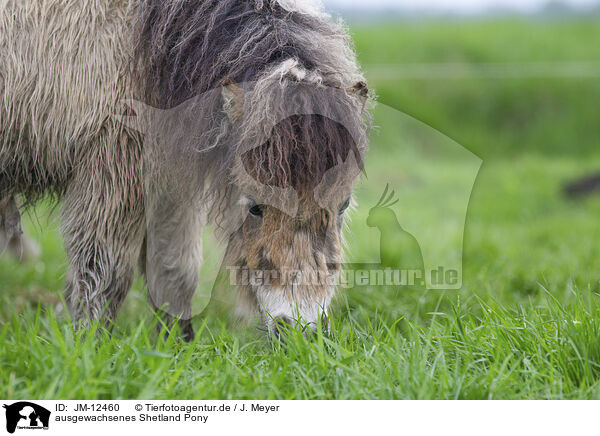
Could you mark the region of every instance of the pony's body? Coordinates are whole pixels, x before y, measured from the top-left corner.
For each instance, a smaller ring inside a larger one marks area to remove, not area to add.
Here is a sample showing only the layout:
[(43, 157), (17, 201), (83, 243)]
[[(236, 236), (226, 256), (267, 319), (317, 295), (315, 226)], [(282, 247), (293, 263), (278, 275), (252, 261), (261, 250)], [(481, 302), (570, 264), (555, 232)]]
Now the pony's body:
[(144, 215), (141, 175), (141, 144), (110, 117), (121, 99), (133, 96), (131, 82), (127, 73), (131, 50), (129, 29), (131, 19), (127, 3), (122, 1), (80, 1), (3, 0), (0, 4), (0, 143), (0, 199), (20, 195), (30, 202), (47, 193), (57, 194), (63, 200), (62, 229), (70, 265), (66, 289), (75, 318), (99, 318), (106, 306), (110, 316), (114, 316), (130, 285), (144, 237), (143, 221)]
[(91, 158), (90, 153), (102, 153), (103, 159), (110, 160), (123, 141), (114, 121), (109, 117), (122, 99), (134, 97), (127, 70), (131, 51), (131, 44), (127, 21), (131, 21), (131, 14), (127, 14), (127, 2), (68, 0), (64, 1), (2, 0), (0, 4), (0, 120), (0, 167), (1, 171), (0, 192), (5, 193), (10, 189), (34, 196), (51, 190), (63, 193), (71, 180), (76, 177), (82, 163)]
[[(149, 188), (146, 161), (155, 157), (142, 134), (125, 126), (117, 116), (124, 100), (139, 99), (161, 109), (172, 109), (194, 97), (220, 87), (226, 79), (236, 83), (256, 83), (259, 89), (269, 89), (269, 82), (292, 80), (344, 89), (361, 80), (345, 32), (313, 11), (300, 9), (291, 2), (262, 1), (104, 0), (0, 0), (0, 209), (19, 195), (29, 203), (50, 192), (62, 200), (62, 229), (70, 265), (66, 290), (75, 320), (113, 318), (128, 291), (139, 257), (150, 287), (162, 289), (176, 305), (175, 314), (190, 318), (190, 300), (196, 285), (200, 255), (200, 236), (205, 214), (217, 223), (225, 208), (238, 203), (244, 181), (231, 160), (239, 145), (223, 139), (236, 118), (218, 107), (222, 99), (208, 98), (206, 125), (199, 124), (207, 136), (200, 141), (210, 150), (181, 185), (193, 185), (193, 189), (177, 189), (179, 199), (159, 188)], [(246, 264), (243, 243), (229, 243), (239, 251), (233, 256), (238, 264)], [(243, 301), (259, 310), (257, 299), (250, 292)], [(358, 101), (349, 95), (347, 105), (356, 106)], [(222, 199), (220, 209), (215, 206), (215, 197)], [(258, 124), (263, 121), (257, 118), (248, 122)]]

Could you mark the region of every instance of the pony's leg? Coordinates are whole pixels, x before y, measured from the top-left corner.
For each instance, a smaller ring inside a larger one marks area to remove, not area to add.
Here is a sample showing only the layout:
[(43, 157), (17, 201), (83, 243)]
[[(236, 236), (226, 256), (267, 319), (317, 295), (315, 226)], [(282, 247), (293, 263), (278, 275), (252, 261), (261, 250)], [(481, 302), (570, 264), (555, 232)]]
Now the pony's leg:
[(0, 255), (8, 252), (20, 260), (25, 261), (39, 256), (39, 246), (32, 240), (25, 235), (22, 229), (21, 222), (21, 217), (19, 208), (13, 196), (0, 200)]
[(159, 311), (168, 323), (179, 317), (179, 326), (186, 341), (192, 341), (194, 337), (192, 321), (192, 300), (197, 287), (199, 270), (202, 262), (202, 230), (206, 222), (200, 210), (189, 205), (195, 202), (179, 202), (166, 198), (161, 198), (148, 209), (146, 220), (147, 222), (145, 252), (145, 259), (140, 260), (146, 264), (144, 269), (148, 286), (148, 298), (153, 309)]
[(4, 233), (8, 241), (9, 240), (16, 236), (18, 236), (22, 233), (21, 224), (21, 216), (14, 197), (10, 196), (0, 200), (0, 228)]
[(107, 326), (114, 319), (131, 286), (143, 239), (143, 225), (144, 221), (142, 185), (134, 169), (134, 164), (126, 164), (126, 158), (121, 156), (121, 164), (130, 166), (114, 172), (94, 166), (103, 164), (102, 158), (98, 157), (86, 160), (86, 166), (74, 177), (65, 194), (62, 211), (62, 227), (66, 252), (70, 262), (65, 292), (71, 315), (76, 323), (85, 326), (90, 321), (100, 320)]
[(21, 218), (19, 210), (14, 197), (10, 196), (0, 200), (0, 253), (3, 253), (7, 249), (12, 252), (14, 248), (18, 245), (22, 235)]

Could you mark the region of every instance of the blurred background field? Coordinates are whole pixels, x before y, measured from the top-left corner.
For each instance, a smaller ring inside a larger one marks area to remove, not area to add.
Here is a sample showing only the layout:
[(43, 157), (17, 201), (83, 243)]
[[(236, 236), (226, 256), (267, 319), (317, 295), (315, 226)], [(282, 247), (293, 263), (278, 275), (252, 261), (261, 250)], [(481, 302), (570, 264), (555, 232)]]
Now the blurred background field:
[[(162, 342), (147, 332), (152, 317), (139, 279), (120, 316), (116, 337), (106, 340), (98, 352), (96, 338), (73, 344), (60, 297), (66, 266), (56, 217), (43, 205), (26, 217), (27, 232), (41, 244), (40, 259), (25, 263), (4, 256), (0, 263), (0, 397), (173, 398), (600, 398), (600, 194), (570, 200), (562, 193), (566, 182), (600, 170), (600, 18), (588, 14), (528, 16), (503, 14), (478, 17), (429, 17), (425, 19), (384, 17), (351, 18), (349, 26), (369, 82), (380, 103), (407, 114), (437, 130), (480, 157), (483, 163), (473, 190), (465, 225), (463, 287), (457, 291), (414, 291), (383, 288), (342, 290), (335, 306), (333, 335), (315, 343), (297, 336), (286, 349), (268, 346), (258, 330), (237, 331), (209, 322), (193, 346)], [(399, 133), (389, 124), (382, 124), (372, 139), (368, 170), (384, 180), (398, 176), (388, 162)], [(356, 233), (382, 192), (362, 192), (348, 235), (369, 250), (372, 242)], [(451, 160), (437, 170), (460, 178), (463, 168)], [(44, 376), (30, 379), (31, 370)], [(423, 222), (433, 222), (432, 216), (422, 216)], [(70, 368), (68, 377), (59, 368)]]

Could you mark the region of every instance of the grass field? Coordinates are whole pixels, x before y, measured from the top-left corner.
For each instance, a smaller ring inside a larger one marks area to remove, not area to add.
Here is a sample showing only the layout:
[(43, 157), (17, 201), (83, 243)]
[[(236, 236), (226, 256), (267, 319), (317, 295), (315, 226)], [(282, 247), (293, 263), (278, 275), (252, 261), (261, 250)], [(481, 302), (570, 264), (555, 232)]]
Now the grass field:
[[(27, 231), (42, 245), (42, 257), (25, 265), (6, 257), (0, 260), (0, 397), (40, 399), (188, 398), (335, 399), (459, 399), (600, 398), (600, 196), (570, 201), (561, 194), (564, 182), (600, 169), (600, 77), (559, 77), (555, 74), (502, 78), (473, 74), (462, 77), (414, 77), (398, 79), (377, 73), (416, 64), (459, 63), (463, 64), (600, 62), (600, 23), (592, 21), (512, 21), (357, 24), (352, 30), (360, 56), (382, 103), (420, 119), (481, 157), (483, 164), (472, 195), (465, 228), (463, 286), (458, 291), (417, 291), (382, 288), (342, 290), (334, 305), (331, 334), (308, 338), (292, 332), (285, 346), (268, 342), (259, 329), (243, 329), (213, 320), (196, 320), (197, 338), (191, 345), (159, 337), (139, 279), (128, 298), (112, 334), (87, 335), (74, 333), (60, 301), (66, 262), (55, 218), (49, 217), (44, 206), (26, 220)], [(396, 170), (388, 165), (392, 134), (382, 125), (372, 142), (369, 172), (393, 178)], [(439, 173), (460, 176), (462, 167), (451, 160), (438, 166)], [(360, 216), (378, 200), (373, 192), (355, 213)], [(360, 220), (352, 220), (351, 228), (357, 229)]]

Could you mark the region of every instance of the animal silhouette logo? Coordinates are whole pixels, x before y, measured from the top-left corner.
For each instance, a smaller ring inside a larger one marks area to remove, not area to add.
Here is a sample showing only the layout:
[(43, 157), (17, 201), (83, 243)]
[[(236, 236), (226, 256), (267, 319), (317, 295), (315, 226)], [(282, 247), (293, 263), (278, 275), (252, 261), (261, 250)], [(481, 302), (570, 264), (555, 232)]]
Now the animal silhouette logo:
[(395, 198), (395, 191), (389, 191), (389, 184), (388, 184), (378, 202), (370, 211), (367, 220), (367, 226), (378, 228), (380, 235), (380, 263), (381, 267), (416, 272), (420, 279), (424, 279), (424, 264), (421, 248), (416, 238), (402, 228), (392, 207), (400, 201)]
[(17, 428), (22, 429), (48, 429), (51, 412), (43, 407), (31, 402), (18, 402), (11, 405), (6, 405), (2, 406), (6, 409), (6, 426), (7, 432), (11, 434), (14, 433)]

